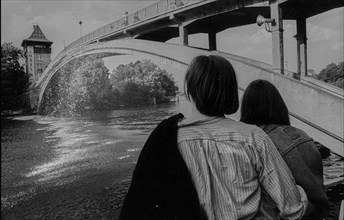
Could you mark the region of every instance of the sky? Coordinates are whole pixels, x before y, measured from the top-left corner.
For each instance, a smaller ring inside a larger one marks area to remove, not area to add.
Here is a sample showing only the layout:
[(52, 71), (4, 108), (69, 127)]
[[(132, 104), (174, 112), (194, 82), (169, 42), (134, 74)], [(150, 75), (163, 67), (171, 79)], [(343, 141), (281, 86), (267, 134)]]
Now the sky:
[[(80, 37), (80, 28), (79, 21), (82, 21), (81, 31), (83, 35), (93, 31), (109, 23), (122, 17), (125, 11), (133, 12), (155, 2), (156, 1), (130, 0), (123, 1), (115, 0), (106, 0), (108, 1), (94, 0), (90, 1), (82, 0), (75, 1), (63, 0), (58, 1), (48, 0), (41, 1), (37, 0), (1, 0), (1, 43), (8, 42), (13, 42), (13, 46), (20, 47), (22, 40), (27, 38), (33, 33), (33, 24), (38, 24), (49, 41), (53, 41), (52, 50), (52, 59), (67, 45)], [(308, 69), (314, 69), (317, 73), (331, 63), (338, 63), (344, 60), (343, 51), (343, 36), (344, 8), (341, 7), (307, 19)], [(259, 27), (255, 24), (228, 29), (217, 34), (217, 47), (222, 51), (262, 61), (271, 64), (272, 60), (271, 34), (265, 31), (264, 27)], [(283, 21), (284, 33), (285, 67), (292, 71), (296, 71), (296, 39), (293, 37), (296, 33), (296, 21)], [(111, 70), (116, 67), (119, 63), (126, 63), (140, 59), (132, 56), (119, 56), (106, 59), (106, 64)], [(189, 35), (189, 45), (206, 48), (208, 47), (207, 36), (203, 34)], [(179, 39), (175, 38), (168, 41), (168, 43), (179, 43)], [(177, 71), (165, 66), (160, 66), (171, 72), (174, 73)], [(180, 77), (176, 81), (182, 81)]]

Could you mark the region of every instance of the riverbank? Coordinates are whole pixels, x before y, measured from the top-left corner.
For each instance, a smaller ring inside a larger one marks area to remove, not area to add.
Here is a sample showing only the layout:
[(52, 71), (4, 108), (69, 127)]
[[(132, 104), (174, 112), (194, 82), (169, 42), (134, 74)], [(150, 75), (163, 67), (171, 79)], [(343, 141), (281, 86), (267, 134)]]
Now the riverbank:
[[(139, 136), (129, 132), (131, 129), (140, 127), (144, 130), (152, 128), (151, 120), (146, 116), (151, 116), (152, 112), (147, 112), (142, 116), (142, 120), (133, 119), (133, 113), (126, 111), (127, 118), (122, 115), (110, 114), (105, 118), (110, 121), (100, 127), (99, 122), (104, 119), (93, 118), (93, 124), (83, 121), (74, 124), (67, 120), (60, 122), (55, 119), (36, 118), (35, 116), (1, 117), (1, 126), (1, 219), (46, 219), (50, 220), (57, 219), (99, 219), (104, 220), (117, 219), (125, 196), (130, 184), (131, 176), (139, 153), (148, 133)], [(328, 193), (331, 203), (331, 212), (326, 220), (338, 219), (340, 201), (344, 198), (344, 184), (328, 188)], [(107, 145), (108, 140), (118, 140), (118, 136), (112, 136), (116, 132), (110, 128), (123, 125), (127, 131), (126, 135), (131, 138), (122, 142), (112, 142)], [(57, 156), (56, 152), (64, 151), (68, 148), (75, 148), (74, 151), (90, 150), (88, 154), (79, 155), (72, 151)], [(97, 142), (90, 142), (82, 137), (86, 132), (88, 139), (96, 135), (95, 139), (105, 143), (101, 145)], [(343, 161), (334, 161), (331, 157), (324, 163), (327, 172), (332, 160), (335, 164)], [(332, 169), (332, 175), (341, 175), (336, 169)], [(60, 164), (56, 162), (56, 158), (64, 162)], [(89, 163), (91, 159), (98, 163)], [(72, 155), (72, 158), (65, 157), (66, 155)], [(68, 159), (79, 159), (73, 162)], [(95, 150), (89, 148), (96, 145)], [(78, 138), (81, 138), (79, 142), (74, 141)], [(31, 169), (37, 166), (41, 169)], [(53, 160), (53, 167), (49, 167)], [(82, 142), (82, 148), (78, 146)], [(76, 170), (76, 166), (82, 167)], [(98, 118), (101, 114), (96, 114)], [(37, 175), (33, 175), (36, 171)], [(67, 139), (63, 140), (68, 135)]]
[(27, 110), (19, 109), (17, 110), (2, 110), (1, 113), (1, 117), (8, 117), (12, 116), (25, 115), (31, 115), (35, 114), (30, 110)]

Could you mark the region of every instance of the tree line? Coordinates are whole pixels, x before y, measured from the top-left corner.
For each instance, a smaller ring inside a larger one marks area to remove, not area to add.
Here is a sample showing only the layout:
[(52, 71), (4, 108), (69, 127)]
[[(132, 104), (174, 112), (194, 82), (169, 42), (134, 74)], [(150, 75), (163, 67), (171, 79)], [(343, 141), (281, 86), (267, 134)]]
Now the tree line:
[(344, 62), (341, 62), (337, 64), (333, 63), (329, 64), (317, 74), (314, 74), (311, 76), (317, 79), (333, 85), (338, 87), (344, 89)]
[(170, 98), (175, 96), (178, 89), (172, 76), (165, 70), (161, 69), (149, 60), (137, 61), (135, 63), (131, 62), (125, 65), (121, 64), (110, 73), (109, 69), (104, 65), (104, 61), (97, 55), (90, 55), (77, 58), (67, 64), (58, 71), (52, 79), (44, 95), (41, 111), (42, 114), (64, 115), (79, 114), (88, 109), (111, 109), (126, 106), (134, 106), (152, 104), (155, 99), (155, 103), (168, 102)]

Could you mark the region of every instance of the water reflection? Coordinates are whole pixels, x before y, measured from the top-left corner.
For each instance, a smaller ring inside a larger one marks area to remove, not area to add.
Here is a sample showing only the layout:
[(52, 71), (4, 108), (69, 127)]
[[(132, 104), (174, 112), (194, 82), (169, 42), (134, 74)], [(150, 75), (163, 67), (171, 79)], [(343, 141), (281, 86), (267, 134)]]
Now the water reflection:
[[(45, 138), (46, 143), (53, 143), (53, 147), (55, 154), (54, 159), (47, 163), (32, 168), (30, 173), (25, 174), (26, 178), (34, 177), (36, 182), (43, 183), (51, 183), (55, 185), (60, 185), (71, 182), (90, 174), (90, 170), (95, 170), (104, 169), (115, 166), (119, 167), (125, 163), (135, 163), (140, 150), (149, 134), (156, 126), (159, 122), (166, 118), (179, 112), (187, 116), (191, 113), (191, 106), (184, 98), (178, 103), (174, 102), (160, 105), (152, 106), (129, 108), (110, 111), (91, 111), (84, 114), (83, 116), (74, 118), (61, 118), (41, 117), (37, 116), (33, 119), (40, 124), (45, 124), (50, 126), (43, 128), (50, 131), (51, 135)], [(343, 176), (342, 171), (344, 167), (344, 161), (335, 155), (331, 155), (329, 158), (324, 160), (324, 181)]]
[(161, 105), (131, 108), (109, 111), (90, 111), (79, 117), (69, 118), (35, 117), (34, 120), (40, 124), (50, 125), (44, 128), (52, 134), (45, 138), (47, 143), (54, 143), (53, 147), (55, 154), (54, 159), (48, 162), (32, 168), (31, 172), (24, 175), (28, 178), (33, 178), (39, 183), (59, 185), (69, 183), (90, 174), (90, 172), (118, 165), (115, 161), (121, 161), (121, 163), (131, 158), (131, 162), (136, 161), (137, 156), (149, 134), (160, 121), (170, 116), (179, 112), (184, 112), (187, 116), (188, 112), (182, 109), (189, 109), (185, 100), (178, 103), (173, 102)]

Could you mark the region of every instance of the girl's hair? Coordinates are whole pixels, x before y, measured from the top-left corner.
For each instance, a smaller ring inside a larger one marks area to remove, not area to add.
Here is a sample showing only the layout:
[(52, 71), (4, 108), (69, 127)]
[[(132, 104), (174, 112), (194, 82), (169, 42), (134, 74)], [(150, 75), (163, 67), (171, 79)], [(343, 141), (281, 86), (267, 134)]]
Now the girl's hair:
[(250, 124), (254, 124), (259, 126), (265, 124), (290, 125), (290, 122), (288, 113), (288, 109), (279, 92), (275, 86), (269, 82), (265, 80), (255, 80), (249, 84), (244, 94), (242, 99), (241, 114), (241, 121)]
[(237, 81), (234, 69), (229, 61), (222, 57), (213, 55), (207, 56), (202, 55), (194, 58), (189, 67), (186, 73), (184, 87), (186, 97), (190, 102), (191, 98), (195, 104), (197, 109), (203, 114), (210, 116), (222, 116), (225, 114), (231, 114), (236, 112), (239, 106)]

